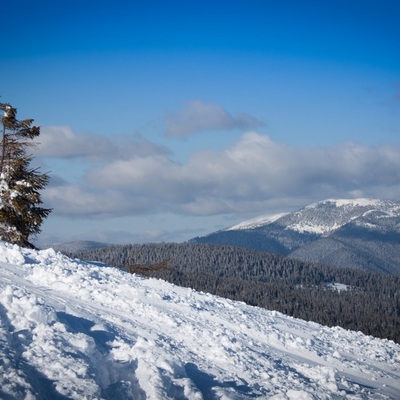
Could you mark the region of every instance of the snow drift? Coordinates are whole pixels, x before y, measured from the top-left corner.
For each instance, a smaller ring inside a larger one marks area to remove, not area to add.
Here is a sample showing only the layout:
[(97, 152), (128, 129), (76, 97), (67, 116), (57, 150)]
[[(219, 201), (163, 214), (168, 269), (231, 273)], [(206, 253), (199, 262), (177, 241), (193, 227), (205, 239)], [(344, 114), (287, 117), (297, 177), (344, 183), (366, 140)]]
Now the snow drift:
[(102, 264), (70, 259), (51, 249), (39, 251), (24, 249), (0, 241), (0, 399), (251, 399), (398, 399), (400, 395), (400, 345), (340, 328), (330, 328), (214, 296), (175, 286), (160, 280), (142, 278)]

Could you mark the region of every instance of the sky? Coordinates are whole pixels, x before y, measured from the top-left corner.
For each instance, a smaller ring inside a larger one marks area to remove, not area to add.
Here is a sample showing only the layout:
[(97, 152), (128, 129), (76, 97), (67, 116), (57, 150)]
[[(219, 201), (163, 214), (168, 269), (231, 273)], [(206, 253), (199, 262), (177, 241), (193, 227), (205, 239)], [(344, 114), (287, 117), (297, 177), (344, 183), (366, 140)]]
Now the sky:
[(2, 4), (0, 67), (0, 100), (17, 108), (19, 119), (32, 118), (41, 128), (40, 143), (34, 153), (34, 163), (51, 176), (51, 182), (42, 193), (45, 206), (54, 208), (35, 241), (39, 244), (84, 240), (118, 243), (180, 242), (218, 230), (257, 216), (296, 210), (313, 202), (330, 198), (372, 197), (400, 200), (400, 28), (398, 22), (400, 3), (394, 0), (300, 1), (281, 0), (215, 1), (74, 1), (15, 1)]

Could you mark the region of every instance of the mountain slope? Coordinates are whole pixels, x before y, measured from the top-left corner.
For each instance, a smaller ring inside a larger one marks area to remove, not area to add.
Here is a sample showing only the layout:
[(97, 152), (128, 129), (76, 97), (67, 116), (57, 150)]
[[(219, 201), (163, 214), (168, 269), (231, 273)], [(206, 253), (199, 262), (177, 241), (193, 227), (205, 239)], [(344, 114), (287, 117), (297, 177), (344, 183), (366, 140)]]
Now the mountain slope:
[[(278, 311), (288, 315), (329, 326), (339, 325), (343, 328), (358, 331), (381, 338), (394, 340), (400, 344), (400, 317), (397, 312), (400, 277), (360, 270), (320, 265), (287, 258), (282, 256), (233, 246), (191, 243), (155, 243), (138, 245), (116, 245), (101, 249), (88, 250), (72, 256), (87, 260), (95, 260), (127, 270), (135, 271), (179, 285), (272, 310)], [(331, 284), (339, 283), (348, 289), (339, 293), (335, 290), (326, 290)]]
[(285, 399), (397, 399), (400, 391), (400, 345), (338, 328), (329, 328), (213, 296), (174, 286), (160, 280), (143, 278), (109, 267), (72, 260), (52, 250), (34, 251), (0, 243), (0, 383), (0, 397), (7, 399), (21, 398), (38, 399), (244, 399), (256, 398)]
[(205, 243), (214, 243), (241, 246), (264, 251), (275, 252), (290, 257), (310, 262), (323, 263), (344, 267), (362, 268), (366, 270), (400, 274), (400, 202), (396, 201), (372, 199), (361, 199), (341, 200), (327, 200), (312, 204), (295, 212), (289, 213), (277, 218), (255, 219), (256, 224), (246, 221), (233, 227), (199, 238), (194, 238), (192, 242)]

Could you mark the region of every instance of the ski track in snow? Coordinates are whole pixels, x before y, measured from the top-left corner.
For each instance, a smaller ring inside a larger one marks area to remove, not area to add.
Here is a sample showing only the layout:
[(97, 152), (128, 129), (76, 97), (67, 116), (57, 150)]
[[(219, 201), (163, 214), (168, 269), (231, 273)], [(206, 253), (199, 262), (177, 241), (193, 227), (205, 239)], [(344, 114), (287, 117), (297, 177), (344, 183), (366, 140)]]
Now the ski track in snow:
[(211, 295), (180, 287), (155, 279), (147, 279), (100, 264), (70, 259), (51, 249), (39, 251), (23, 249), (0, 241), (0, 399), (191, 399), (272, 399), (276, 400), (355, 399), (400, 399), (400, 345), (340, 328), (330, 328)]

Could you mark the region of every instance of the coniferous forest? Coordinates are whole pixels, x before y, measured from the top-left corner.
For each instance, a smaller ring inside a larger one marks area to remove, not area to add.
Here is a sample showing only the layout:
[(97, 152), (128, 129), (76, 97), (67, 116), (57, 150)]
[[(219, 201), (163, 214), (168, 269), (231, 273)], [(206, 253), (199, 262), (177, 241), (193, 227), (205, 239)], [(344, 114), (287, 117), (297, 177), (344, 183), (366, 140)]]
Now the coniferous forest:
[[(68, 254), (85, 260), (98, 261), (144, 275), (151, 277), (160, 278), (175, 284), (214, 294), (271, 310), (275, 310), (291, 316), (329, 326), (339, 326), (381, 338), (387, 338), (400, 343), (400, 277), (387, 274), (368, 272), (351, 268), (337, 268), (303, 262), (276, 255), (230, 246), (187, 243), (182, 244), (163, 243), (159, 244), (127, 245), (115, 245), (99, 249), (87, 250), (77, 254)], [(341, 284), (347, 286), (337, 286), (333, 284)]]

